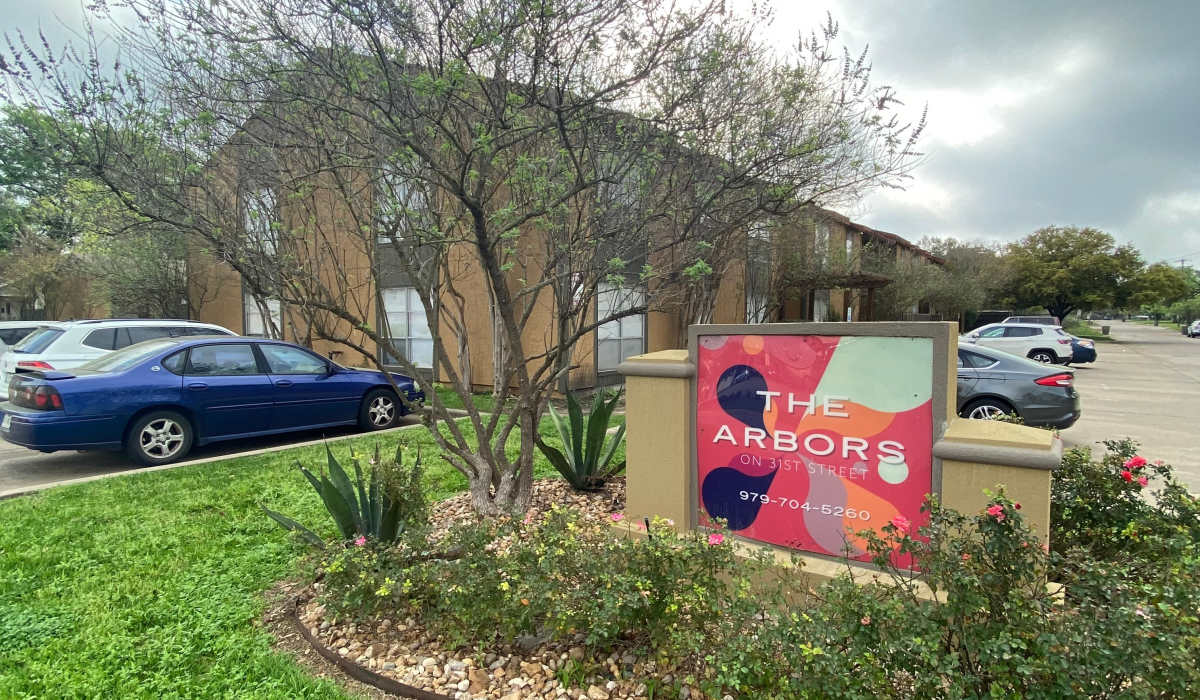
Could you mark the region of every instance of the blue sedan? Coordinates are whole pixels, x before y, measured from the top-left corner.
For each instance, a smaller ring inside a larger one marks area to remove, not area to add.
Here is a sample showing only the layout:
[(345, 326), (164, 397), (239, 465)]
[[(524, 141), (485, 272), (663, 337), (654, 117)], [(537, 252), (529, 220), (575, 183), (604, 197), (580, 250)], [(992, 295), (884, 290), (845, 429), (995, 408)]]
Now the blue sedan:
[(381, 372), (344, 368), (300, 346), (272, 340), (217, 336), (150, 340), (115, 352), (68, 371), (36, 371), (14, 376), (8, 388), (9, 402), (0, 403), (0, 436), (9, 442), (45, 452), (64, 450), (125, 449), (134, 460), (147, 465), (167, 464), (184, 457), (192, 447), (218, 441), (302, 430), (357, 424), (367, 431), (389, 428), (426, 398), (409, 377), (394, 374), (389, 378)]

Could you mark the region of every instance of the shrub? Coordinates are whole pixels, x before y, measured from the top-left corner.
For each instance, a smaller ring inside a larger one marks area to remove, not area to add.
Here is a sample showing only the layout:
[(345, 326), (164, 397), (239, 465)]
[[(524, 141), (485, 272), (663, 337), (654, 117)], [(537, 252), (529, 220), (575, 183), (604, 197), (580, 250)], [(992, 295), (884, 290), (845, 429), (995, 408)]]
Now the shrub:
[(1099, 561), (1142, 561), (1142, 567), (1176, 559), (1184, 548), (1200, 542), (1200, 501), (1175, 479), (1172, 467), (1160, 461), (1149, 462), (1136, 454), (1138, 444), (1126, 439), (1105, 442), (1106, 454), (1096, 461), (1088, 448), (1073, 448), (1065, 453), (1060, 467), (1052, 476), (1051, 522), (1050, 541), (1056, 552), (1064, 553), (1077, 548), (1085, 550)]
[(567, 393), (568, 422), (564, 422), (551, 404), (549, 412), (563, 445), (563, 451), (546, 443), (539, 436), (535, 437), (537, 446), (561, 475), (577, 490), (595, 490), (601, 488), (607, 480), (624, 470), (625, 462), (614, 462), (615, 453), (624, 435), (625, 427), (624, 423), (606, 444), (609, 419), (620, 397), (620, 392), (615, 392), (610, 399), (604, 391), (598, 391), (593, 398), (593, 403), (585, 420), (580, 404), (573, 393)]
[[(427, 507), (421, 482), (422, 470), (419, 452), (409, 467), (404, 465), (403, 446), (398, 447), (394, 458), (389, 461), (381, 460), (377, 445), (365, 476), (357, 455), (350, 453), (355, 476), (352, 481), (326, 444), (328, 473), (322, 472), (319, 478), (302, 466), (297, 465), (319, 495), (333, 520), (343, 540), (355, 540), (360, 546), (368, 538), (384, 543), (395, 542), (411, 525), (424, 525), (427, 521)], [(295, 532), (312, 545), (323, 549), (324, 541), (316, 533), (289, 517), (262, 506), (266, 514), (286, 529)]]

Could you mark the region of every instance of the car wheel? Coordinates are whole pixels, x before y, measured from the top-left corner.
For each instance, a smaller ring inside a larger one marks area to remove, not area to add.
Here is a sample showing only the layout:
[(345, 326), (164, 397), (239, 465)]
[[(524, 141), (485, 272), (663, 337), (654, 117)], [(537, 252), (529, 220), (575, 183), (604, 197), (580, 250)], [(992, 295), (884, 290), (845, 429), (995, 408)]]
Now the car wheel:
[(402, 414), (402, 408), (396, 395), (392, 390), (380, 388), (368, 392), (364, 398), (360, 410), (359, 423), (361, 428), (365, 430), (380, 430), (394, 427)]
[(961, 414), (963, 418), (987, 420), (995, 419), (1007, 414), (1017, 414), (1014, 408), (1007, 403), (998, 399), (985, 398), (974, 401), (964, 408)]
[(1051, 351), (1042, 349), (1038, 349), (1030, 352), (1028, 356), (1032, 360), (1046, 364), (1055, 364), (1058, 360), (1057, 356)]
[(194, 431), (189, 421), (181, 414), (171, 411), (156, 411), (147, 414), (136, 420), (131, 427), (126, 440), (126, 451), (131, 458), (143, 465), (152, 466), (166, 464), (179, 460), (190, 451), (194, 438)]

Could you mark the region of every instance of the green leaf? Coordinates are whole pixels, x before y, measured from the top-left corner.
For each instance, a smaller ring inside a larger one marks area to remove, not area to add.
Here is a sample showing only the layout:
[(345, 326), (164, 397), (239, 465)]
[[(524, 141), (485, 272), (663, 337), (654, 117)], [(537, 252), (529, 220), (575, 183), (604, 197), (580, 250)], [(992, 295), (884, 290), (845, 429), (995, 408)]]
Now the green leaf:
[(573, 488), (582, 490), (587, 488), (587, 484), (582, 481), (575, 470), (561, 451), (554, 447), (545, 443), (540, 437), (535, 439), (535, 443), (539, 449), (547, 459)]
[(329, 477), (327, 481), (340, 495), (354, 526), (351, 535), (355, 531), (361, 533), (365, 533), (358, 502), (353, 485), (351, 483), (347, 474), (333, 455), (329, 446), (326, 442), (327, 457), (329, 472)]
[(320, 549), (324, 549), (325, 545), (322, 539), (315, 533), (291, 518), (260, 505), (260, 506), (265, 513), (287, 530), (296, 532), (304, 539), (312, 545)]
[(564, 447), (571, 449), (574, 459), (573, 465), (577, 470), (581, 469), (583, 462), (583, 439), (584, 431), (582, 411), (579, 403), (572, 392), (567, 392), (568, 411), (570, 424), (570, 442), (564, 441)]
[[(617, 449), (620, 444), (625, 432), (626, 426), (622, 423), (613, 437), (598, 465), (602, 468), (609, 464), (613, 458)], [(620, 473), (618, 472), (624, 468), (624, 462), (621, 462), (621, 468), (610, 472), (610, 474)]]
[(340, 532), (344, 539), (351, 539), (361, 531), (357, 526), (352, 510), (341, 492), (329, 479), (322, 477), (320, 494), (327, 510), (333, 518)]
[(599, 458), (608, 427), (608, 420), (613, 408), (613, 404), (605, 401), (605, 394), (602, 390), (595, 399), (587, 423), (587, 439), (583, 464), (585, 475), (589, 477), (594, 475), (600, 465)]

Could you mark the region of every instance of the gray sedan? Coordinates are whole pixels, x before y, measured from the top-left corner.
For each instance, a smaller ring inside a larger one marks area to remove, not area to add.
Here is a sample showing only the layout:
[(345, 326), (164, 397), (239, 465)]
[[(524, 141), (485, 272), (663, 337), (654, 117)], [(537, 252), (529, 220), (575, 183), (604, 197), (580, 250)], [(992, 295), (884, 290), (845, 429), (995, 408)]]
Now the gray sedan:
[(1026, 425), (1065, 429), (1074, 424), (1080, 416), (1080, 401), (1073, 384), (1073, 370), (1046, 365), (1000, 351), (973, 345), (958, 350), (957, 389), (957, 408), (959, 415), (966, 418), (989, 419), (1006, 413), (1019, 415)]

